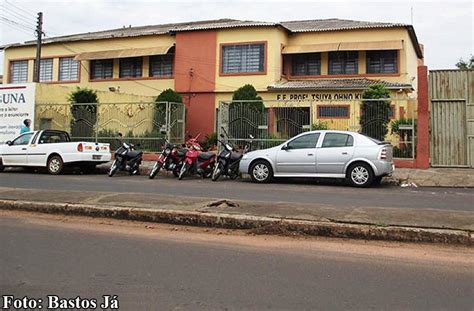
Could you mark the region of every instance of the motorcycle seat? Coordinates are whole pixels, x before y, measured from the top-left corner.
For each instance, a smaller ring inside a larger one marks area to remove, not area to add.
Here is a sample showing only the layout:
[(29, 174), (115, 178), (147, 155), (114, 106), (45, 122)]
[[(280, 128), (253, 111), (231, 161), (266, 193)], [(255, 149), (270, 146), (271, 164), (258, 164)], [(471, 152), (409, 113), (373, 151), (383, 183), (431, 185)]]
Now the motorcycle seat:
[(215, 154), (211, 152), (202, 152), (204, 153), (200, 153), (198, 158), (200, 159), (198, 160), (207, 160), (213, 157), (214, 155), (215, 157)]
[(231, 160), (235, 161), (241, 159), (243, 156), (244, 155), (238, 152), (232, 152), (231, 155)]
[(128, 151), (127, 157), (130, 158), (135, 158), (141, 156), (143, 153), (140, 151), (130, 151), (129, 153)]

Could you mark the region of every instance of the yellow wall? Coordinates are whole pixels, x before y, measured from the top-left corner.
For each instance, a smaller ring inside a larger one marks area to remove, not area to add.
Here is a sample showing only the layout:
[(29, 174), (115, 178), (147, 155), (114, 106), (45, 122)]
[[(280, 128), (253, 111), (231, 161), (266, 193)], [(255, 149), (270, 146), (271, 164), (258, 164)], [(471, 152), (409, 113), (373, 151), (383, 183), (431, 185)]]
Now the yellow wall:
[[(259, 92), (266, 91), (267, 86), (272, 84), (276, 81), (280, 80), (282, 70), (281, 65), (281, 44), (285, 45), (287, 41), (287, 37), (285, 33), (282, 29), (273, 27), (263, 28), (246, 28), (226, 30), (221, 30), (217, 32), (217, 42), (216, 51), (217, 55), (216, 66), (216, 91), (232, 91), (246, 84), (252, 84)], [(266, 75), (248, 75), (220, 76), (221, 52), (221, 48), (220, 44), (244, 42), (260, 42), (265, 40), (267, 44)]]
[[(168, 35), (156, 35), (154, 36), (147, 36), (127, 38), (118, 38), (102, 40), (84, 41), (62, 43), (50, 44), (45, 44), (42, 49), (42, 58), (46, 58), (53, 57), (53, 83), (63, 85), (78, 85), (78, 83), (58, 83), (59, 57), (74, 56), (79, 53), (86, 52), (140, 48), (146, 48), (162, 46), (172, 46), (175, 42), (175, 37)], [(120, 87), (120, 92), (139, 95), (156, 96), (163, 90), (169, 88), (174, 88), (174, 79), (143, 79), (127, 80), (119, 79), (118, 74), (118, 59), (114, 63), (114, 79), (106, 81), (89, 81), (89, 61), (81, 61), (80, 76), (80, 86), (92, 88), (98, 90), (109, 91), (110, 86)], [(28, 46), (24, 47), (14, 47), (6, 49), (4, 55), (4, 83), (7, 83), (9, 74), (9, 61), (21, 59), (29, 59), (28, 70), (29, 71), (28, 78), (29, 83), (33, 80), (33, 72), (35, 52), (35, 46)], [(145, 78), (148, 73), (148, 58), (145, 58), (143, 64), (143, 74)]]

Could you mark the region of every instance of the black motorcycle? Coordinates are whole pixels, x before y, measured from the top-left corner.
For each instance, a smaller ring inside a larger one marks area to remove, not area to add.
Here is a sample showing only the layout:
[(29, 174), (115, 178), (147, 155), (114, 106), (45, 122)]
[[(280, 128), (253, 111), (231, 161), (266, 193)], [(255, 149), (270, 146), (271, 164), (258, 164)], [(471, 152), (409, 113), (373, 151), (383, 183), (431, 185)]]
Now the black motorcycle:
[[(127, 171), (130, 175), (134, 175), (139, 173), (139, 167), (142, 161), (143, 152), (135, 149), (134, 145), (130, 143), (123, 142), (121, 146), (116, 150), (114, 155), (115, 159), (108, 173), (109, 177), (114, 176), (117, 171)], [(121, 138), (122, 135), (119, 134)]]
[(252, 135), (249, 135), (250, 139), (246, 143), (242, 152), (237, 151), (235, 147), (228, 142), (223, 141), (224, 137), (223, 133), (219, 136), (223, 139), (217, 141), (222, 145), (222, 149), (218, 155), (216, 163), (211, 177), (212, 181), (217, 181), (221, 175), (227, 176), (231, 179), (236, 179), (239, 175), (239, 167), (240, 161), (243, 156), (246, 152), (250, 151), (252, 143), (253, 137)]
[(166, 141), (165, 147), (159, 156), (155, 164), (149, 174), (149, 178), (152, 179), (158, 174), (161, 169), (164, 169), (168, 171), (172, 171), (174, 176), (178, 177), (185, 157), (186, 155), (187, 149), (181, 146), (174, 145)]

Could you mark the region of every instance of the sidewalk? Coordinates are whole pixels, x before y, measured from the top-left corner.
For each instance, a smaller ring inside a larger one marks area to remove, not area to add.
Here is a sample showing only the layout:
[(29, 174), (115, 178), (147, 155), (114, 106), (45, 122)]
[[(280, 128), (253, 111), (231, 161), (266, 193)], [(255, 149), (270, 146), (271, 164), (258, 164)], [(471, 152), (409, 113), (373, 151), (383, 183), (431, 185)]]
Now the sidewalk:
[(474, 228), (474, 213), (466, 211), (403, 208), (403, 209), (373, 207), (369, 208), (339, 207), (327, 206), (319, 204), (298, 204), (239, 201), (229, 201), (210, 198), (175, 197), (166, 195), (122, 193), (81, 192), (4, 188), (0, 188), (0, 209), (15, 209), (51, 213), (75, 214), (99, 217), (109, 217), (125, 219), (213, 227), (240, 229), (251, 229), (254, 233), (303, 234), (337, 237), (422, 242), (433, 242), (472, 245)]
[(407, 184), (412, 183), (422, 187), (459, 187), (474, 188), (474, 169), (466, 168), (432, 168), (424, 170), (422, 169), (416, 169), (396, 168), (396, 169), (392, 177), (386, 178), (386, 182), (392, 182), (398, 184)]

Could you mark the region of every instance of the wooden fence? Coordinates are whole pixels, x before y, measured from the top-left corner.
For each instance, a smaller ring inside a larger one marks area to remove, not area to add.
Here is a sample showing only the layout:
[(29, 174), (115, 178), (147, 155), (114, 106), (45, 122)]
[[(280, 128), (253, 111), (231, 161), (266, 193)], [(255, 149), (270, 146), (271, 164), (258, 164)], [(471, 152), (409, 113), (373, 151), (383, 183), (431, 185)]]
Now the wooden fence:
[(430, 117), (431, 121), (430, 128), (431, 126), (431, 166), (436, 167), (474, 167), (474, 70), (434, 70), (429, 72), (429, 89), (431, 105)]

